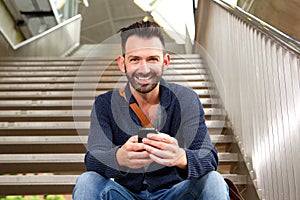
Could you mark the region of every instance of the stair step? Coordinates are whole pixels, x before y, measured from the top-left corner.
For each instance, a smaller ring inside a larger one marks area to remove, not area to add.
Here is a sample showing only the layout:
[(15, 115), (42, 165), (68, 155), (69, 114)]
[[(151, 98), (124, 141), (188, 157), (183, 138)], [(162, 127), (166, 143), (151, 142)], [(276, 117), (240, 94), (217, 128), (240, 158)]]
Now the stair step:
[[(75, 61), (94, 60), (108, 60), (115, 59), (115, 56), (105, 56), (103, 57), (45, 57), (12, 57), (5, 57), (1, 58), (0, 63), (5, 62), (22, 62), (20, 61), (29, 62), (38, 62), (43, 61), (49, 63), (47, 62), (56, 61), (62, 61), (66, 62), (71, 61)], [(172, 59), (192, 58), (194, 59), (197, 58), (201, 58), (201, 55), (197, 54), (194, 54), (179, 53), (175, 54), (172, 54)], [(114, 44), (110, 44), (108, 45), (112, 45)]]
[[(40, 130), (49, 129), (57, 130), (66, 129), (89, 129), (90, 123), (89, 121), (69, 122), (62, 121), (58, 122), (0, 122), (0, 130), (6, 130), (4, 131), (13, 130), (31, 130), (36, 129)], [(216, 120), (210, 120), (206, 121), (207, 128), (221, 128), (226, 127), (226, 123), (222, 121)]]
[[(83, 58), (85, 59), (79, 58), (56, 58), (50, 59), (52, 58), (46, 59), (48, 60), (41, 58), (42, 59), (36, 58), (32, 59), (22, 58), (14, 58), (14, 60), (8, 60), (11, 58), (1, 58), (0, 63), (1, 69), (9, 69), (9, 67), (15, 68), (13, 67), (20, 67), (18, 68), (27, 67), (39, 67), (43, 66), (46, 70), (48, 66), (51, 67), (55, 67), (78, 66), (109, 66), (107, 65), (113, 66), (111, 65), (117, 66), (116, 57), (102, 57), (100, 58)], [(196, 58), (182, 56), (172, 55), (171, 58), (170, 66), (177, 65), (183, 65), (196, 66), (199, 64), (203, 65), (203, 60), (200, 58), (194, 57)], [(1, 68), (4, 67), (6, 68)]]
[(31, 194), (35, 195), (40, 194), (40, 195), (49, 194), (71, 194), (75, 185), (76, 180), (79, 175), (57, 175), (45, 174), (43, 175), (17, 176), (0, 176), (0, 192), (2, 196), (11, 195), (31, 195)]
[[(87, 144), (88, 136), (0, 136), (0, 145), (49, 145), (68, 144)], [(231, 143), (234, 141), (233, 140), (232, 136), (228, 135), (211, 135), (211, 140), (213, 144), (216, 143)]]
[(238, 162), (239, 160), (239, 158), (238, 153), (219, 153), (218, 155), (220, 163), (221, 162)]
[[(30, 71), (34, 72), (37, 71), (44, 71), (42, 72), (51, 71), (79, 71), (77, 70), (85, 71), (106, 70), (110, 71), (114, 71), (119, 70), (117, 64), (115, 63), (100, 62), (74, 63), (72, 65), (68, 65), (64, 63), (60, 65), (48, 65), (48, 63), (46, 63), (39, 65), (16, 65), (18, 66), (12, 65), (2, 66), (0, 61), (0, 72), (11, 72), (16, 71), (20, 72), (25, 71), (23, 72)], [(169, 67), (167, 68), (172, 70), (175, 69), (187, 69), (185, 70), (192, 69), (198, 69), (196, 70), (206, 69), (203, 63), (170, 63)]]
[[(60, 164), (65, 163), (83, 163), (84, 158), (85, 154), (81, 153), (82, 154), (0, 154), (0, 162), (1, 164), (12, 163), (16, 164), (27, 163), (33, 163), (31, 164), (38, 163), (56, 163)], [(220, 162), (235, 162), (239, 161), (237, 153), (218, 153), (219, 158)]]
[[(42, 117), (53, 118), (60, 117), (60, 118), (64, 117), (73, 118), (73, 116), (80, 117), (84, 117), (89, 118), (90, 116), (91, 110), (89, 109), (85, 109), (87, 110), (7, 110), (0, 112), (0, 119), (3, 118), (5, 119), (10, 118), (37, 118)], [(206, 115), (224, 115), (224, 110), (215, 108), (204, 108), (204, 111)]]
[(247, 177), (246, 175), (230, 174), (222, 174), (223, 177), (226, 178), (230, 179), (234, 184), (239, 185), (246, 185), (247, 183)]
[[(90, 58), (77, 58), (73, 57), (59, 58), (46, 58), (48, 59), (40, 58), (20, 58), (14, 57), (14, 59), (8, 58), (1, 58), (0, 62), (0, 66), (7, 66), (5, 67), (14, 66), (46, 66), (44, 67), (51, 66), (65, 66), (96, 65), (107, 65), (112, 64), (117, 65), (116, 61), (117, 57), (112, 57)], [(202, 64), (203, 62), (202, 58), (201, 57), (193, 56), (189, 57), (182, 54), (180, 55), (171, 55), (171, 60), (170, 64), (172, 65), (181, 64)]]
[[(0, 154), (0, 162), (1, 166), (0, 170), (0, 174), (7, 174), (28, 173), (51, 172), (63, 172), (74, 171), (81, 172), (85, 171), (84, 161), (85, 153), (72, 153), (64, 154), (66, 153), (54, 154), (48, 153), (46, 154)], [(229, 162), (231, 163), (239, 161), (238, 157), (236, 153), (218, 153), (220, 163), (225, 163)]]
[[(87, 140), (88, 136), (80, 134), (82, 136), (74, 135), (60, 135), (44, 136), (38, 133), (37, 132), (36, 136), (0, 136), (0, 150), (1, 154), (24, 154), (43, 153), (41, 154), (48, 153), (85, 153), (86, 151)], [(216, 147), (220, 153), (227, 152), (227, 150), (230, 146), (233, 141), (232, 136), (228, 135), (211, 135), (211, 141)]]
[[(78, 175), (56, 175), (49, 174), (45, 175), (37, 175), (17, 176), (5, 176), (7, 175), (0, 176), (0, 186), (18, 185), (21, 186), (30, 185), (28, 186), (41, 185), (71, 185), (75, 186), (76, 179), (80, 176)], [(228, 178), (238, 185), (243, 185), (247, 184), (247, 177), (243, 175), (231, 174), (222, 174), (223, 178)]]
[[(91, 107), (93, 100), (76, 100), (75, 102), (77, 104), (72, 104), (74, 103), (72, 100), (19, 100), (14, 99), (10, 100), (1, 100), (0, 106), (1, 110), (9, 107), (11, 109), (15, 108), (22, 109), (30, 109), (36, 107), (43, 107), (49, 109), (53, 107), (68, 107), (72, 108), (72, 106), (76, 107)], [(200, 98), (201, 103), (205, 106), (208, 105), (213, 105), (221, 103), (218, 99), (214, 98)]]
[[(104, 76), (99, 78), (99, 74), (94, 74), (90, 76), (81, 76), (79, 80), (78, 77), (74, 76), (63, 76), (63, 73), (61, 73), (61, 76), (57, 77), (58, 76), (48, 77), (42, 77), (36, 78), (38, 77), (3, 77), (0, 79), (0, 83), (22, 83), (22, 84), (27, 82), (30, 83), (53, 83), (80, 82), (80, 83), (84, 82), (88, 83), (89, 82), (95, 83), (99, 81), (99, 83), (104, 82), (111, 82), (116, 83), (121, 81), (122, 82), (127, 82), (127, 80), (124, 75), (123, 77), (118, 76), (114, 76), (110, 77)], [(210, 77), (207, 75), (190, 75), (180, 76), (168, 75), (168, 74), (163, 78), (167, 81), (173, 82), (182, 81), (186, 82), (187, 81), (201, 81), (210, 80)]]
[[(43, 77), (48, 76), (46, 77), (59, 76), (92, 76), (96, 75), (107, 76), (121, 76), (125, 74), (118, 70), (109, 70), (105, 71), (93, 70), (95, 71), (87, 70), (81, 70), (79, 71), (64, 71), (63, 73), (60, 71), (11, 71), (1, 72), (0, 70), (0, 77)], [(170, 69), (164, 72), (164, 76), (169, 75), (181, 75), (202, 74), (206, 74), (209, 72), (205, 69)]]
[[(96, 96), (108, 92), (105, 90), (96, 91), (92, 90), (75, 91), (69, 91), (63, 90), (61, 91), (21, 91), (23, 92), (17, 91), (9, 91), (1, 92), (0, 95), (0, 99), (15, 98), (66, 98), (75, 98), (79, 97), (84, 98), (93, 98)], [(195, 92), (200, 96), (214, 96), (218, 93), (214, 90), (206, 89), (194, 89)]]
[[(66, 194), (71, 193), (75, 185), (76, 180), (80, 175), (61, 175), (45, 174), (43, 175), (17, 176), (0, 176), (0, 186), (2, 190), (1, 193), (3, 195), (12, 195), (19, 194), (17, 195), (34, 194)], [(247, 180), (244, 175), (230, 174), (223, 174), (223, 177), (231, 179), (236, 185), (243, 185), (247, 184)]]
[[(5, 176), (7, 175), (0, 176), (0, 186), (18, 185), (21, 186), (30, 185), (28, 186), (41, 185), (53, 185), (51, 184), (60, 185), (65, 185), (65, 184), (74, 186), (77, 178), (80, 176), (78, 175), (60, 175), (46, 174), (44, 175), (40, 175), (15, 176)], [(233, 174), (222, 174), (223, 178), (228, 178), (238, 185), (245, 184), (247, 184), (247, 177), (243, 175)]]
[[(32, 164), (43, 163), (55, 163), (59, 164), (70, 163), (83, 163), (85, 154), (0, 154), (0, 162), (2, 165), (12, 163), (17, 164), (28, 163)], [(2, 168), (1, 170), (3, 170), (3, 165)]]
[[(117, 62), (106, 62), (108, 61), (102, 62), (90, 62), (92, 61), (85, 62), (62, 63), (57, 63), (53, 65), (51, 65), (47, 63), (35, 63), (32, 65), (22, 65), (22, 62), (18, 65), (2, 65), (0, 60), (0, 71), (1, 73), (10, 72), (24, 72), (28, 71), (37, 72), (50, 72), (61, 71), (65, 72), (72, 71), (113, 71), (119, 72), (119, 70)], [(207, 69), (202, 62), (191, 63), (187, 63), (181, 62), (182, 63), (171, 62), (169, 65), (168, 70), (164, 72), (166, 72), (169, 70), (189, 70), (189, 69), (202, 71), (200, 70), (207, 70)]]
[[(75, 85), (74, 83), (27, 83), (20, 84), (13, 83), (9, 84), (0, 84), (0, 90), (4, 91), (15, 90), (66, 90), (73, 90), (73, 89)], [(78, 89), (82, 89), (89, 90), (92, 88), (97, 87), (98, 91), (100, 89), (104, 89), (109, 90), (113, 89), (116, 87), (116, 83), (100, 83), (96, 84), (92, 83), (81, 83), (80, 85), (76, 85), (77, 90)], [(186, 83), (178, 82), (173, 82), (175, 83), (190, 87), (191, 88), (206, 88), (211, 87), (214, 85), (208, 81), (203, 81), (201, 82), (190, 82)]]

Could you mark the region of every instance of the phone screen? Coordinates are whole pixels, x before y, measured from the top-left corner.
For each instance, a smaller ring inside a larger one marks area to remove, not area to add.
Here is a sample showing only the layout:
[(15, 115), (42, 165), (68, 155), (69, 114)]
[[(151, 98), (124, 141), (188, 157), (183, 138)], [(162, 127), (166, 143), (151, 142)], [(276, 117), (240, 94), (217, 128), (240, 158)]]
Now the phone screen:
[(138, 134), (138, 142), (141, 143), (143, 138), (146, 138), (148, 133), (157, 133), (156, 129), (154, 128), (146, 128), (142, 127), (144, 128), (140, 128)]

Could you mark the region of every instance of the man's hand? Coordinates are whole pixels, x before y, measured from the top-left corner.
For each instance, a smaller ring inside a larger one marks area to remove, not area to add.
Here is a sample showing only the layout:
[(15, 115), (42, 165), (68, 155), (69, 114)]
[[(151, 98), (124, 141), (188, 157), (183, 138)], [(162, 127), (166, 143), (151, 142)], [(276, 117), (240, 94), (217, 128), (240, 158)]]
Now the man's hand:
[(162, 165), (169, 166), (169, 167), (176, 166), (182, 169), (187, 169), (187, 159), (185, 150), (181, 148), (178, 146), (178, 142), (175, 138), (163, 133), (159, 133), (157, 134), (149, 134), (146, 136), (148, 137), (143, 139), (143, 144), (145, 144), (145, 148), (148, 153), (149, 151), (150, 157), (151, 159), (156, 162)]
[(118, 162), (120, 166), (124, 166), (129, 168), (136, 169), (149, 165), (153, 161), (150, 157), (148, 152), (145, 149), (145, 144), (141, 143), (138, 143), (138, 137), (136, 136), (132, 136), (121, 148), (117, 150), (116, 157)]

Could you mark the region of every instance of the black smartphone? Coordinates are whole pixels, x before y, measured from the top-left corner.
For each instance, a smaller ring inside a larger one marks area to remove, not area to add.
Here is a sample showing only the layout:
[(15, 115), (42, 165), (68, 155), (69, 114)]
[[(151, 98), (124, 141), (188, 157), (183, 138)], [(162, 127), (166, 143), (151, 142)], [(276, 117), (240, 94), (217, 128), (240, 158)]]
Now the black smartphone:
[(138, 142), (141, 143), (143, 138), (146, 138), (148, 133), (157, 133), (157, 130), (155, 128), (151, 128), (143, 127), (139, 129), (138, 134)]

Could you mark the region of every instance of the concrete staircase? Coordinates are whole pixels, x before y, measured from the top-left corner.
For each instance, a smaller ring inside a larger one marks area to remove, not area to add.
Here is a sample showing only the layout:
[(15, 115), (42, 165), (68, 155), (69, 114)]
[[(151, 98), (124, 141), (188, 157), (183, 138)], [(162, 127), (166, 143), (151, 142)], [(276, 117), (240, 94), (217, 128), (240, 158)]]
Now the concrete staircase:
[[(89, 127), (89, 114), (95, 96), (124, 84), (126, 80), (118, 70), (116, 62), (111, 58), (91, 58), (87, 59), (71, 57), (67, 58), (34, 58), (0, 59), (0, 180), (0, 195), (22, 194), (71, 194), (77, 177), (85, 170), (83, 162)], [(226, 119), (226, 114), (218, 97), (218, 93), (215, 89), (209, 73), (199, 55), (173, 55), (171, 65), (164, 76), (167, 81), (179, 83), (192, 88), (198, 93), (206, 114), (206, 118), (212, 141), (216, 146), (219, 152), (220, 165), (218, 169), (224, 176), (230, 178), (244, 193), (247, 185), (247, 173), (244, 169), (242, 161), (230, 127), (230, 123)]]

